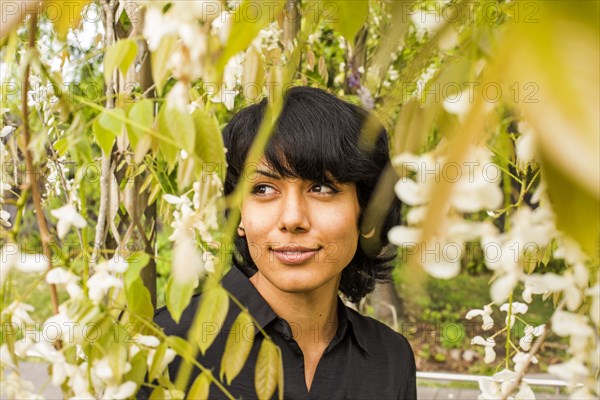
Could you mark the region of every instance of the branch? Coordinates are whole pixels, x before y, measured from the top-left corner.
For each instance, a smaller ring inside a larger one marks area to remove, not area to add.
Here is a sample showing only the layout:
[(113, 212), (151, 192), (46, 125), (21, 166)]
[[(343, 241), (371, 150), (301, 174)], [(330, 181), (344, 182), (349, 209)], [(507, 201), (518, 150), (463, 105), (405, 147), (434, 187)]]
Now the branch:
[[(519, 373), (517, 377), (507, 389), (503, 395), (502, 400), (507, 400), (511, 393), (513, 393), (520, 385), (526, 372), (530, 366), (532, 358), (537, 354), (550, 331), (551, 327), (551, 319), (545, 324), (544, 331), (540, 338), (536, 341), (527, 355), (527, 358), (522, 369)], [(559, 306), (555, 312), (563, 307)]]
[[(92, 268), (97, 263), (99, 250), (105, 241), (107, 231), (106, 227), (108, 207), (110, 192), (111, 157), (112, 153), (106, 154), (102, 149), (101, 173), (100, 184), (100, 201), (91, 261)], [(114, 31), (114, 16), (115, 0), (104, 0), (102, 4), (106, 19), (105, 28), (106, 35), (105, 40), (105, 47), (109, 47), (114, 41), (115, 36)], [(111, 79), (106, 88), (106, 108), (111, 109), (115, 107), (114, 95), (113, 80)]]
[[(22, 96), (23, 134), (24, 138), (23, 149), (27, 169), (26, 173), (27, 179), (27, 185), (31, 190), (36, 215), (37, 223), (40, 232), (44, 258), (48, 261), (48, 270), (52, 269), (52, 253), (51, 246), (52, 238), (49, 232), (42, 208), (41, 196), (36, 178), (37, 174), (34, 168), (32, 154), (29, 148), (30, 138), (28, 115), (29, 114), (28, 101), (30, 66), (31, 61), (30, 58), (27, 62), (24, 73)], [(28, 43), (28, 50), (31, 54), (35, 48), (35, 43), (37, 23), (37, 14), (30, 14), (30, 21)], [(58, 314), (58, 300), (56, 284), (49, 284), (52, 307), (54, 314)]]

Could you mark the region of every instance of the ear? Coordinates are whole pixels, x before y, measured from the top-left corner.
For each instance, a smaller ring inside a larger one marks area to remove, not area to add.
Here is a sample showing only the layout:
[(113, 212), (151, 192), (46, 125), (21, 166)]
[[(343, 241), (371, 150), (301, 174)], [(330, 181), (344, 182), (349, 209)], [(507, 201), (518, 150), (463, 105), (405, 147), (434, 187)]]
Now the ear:
[(239, 226), (238, 224), (237, 232), (240, 237), (244, 237), (245, 235), (245, 231), (243, 227), (243, 224), (240, 222)]

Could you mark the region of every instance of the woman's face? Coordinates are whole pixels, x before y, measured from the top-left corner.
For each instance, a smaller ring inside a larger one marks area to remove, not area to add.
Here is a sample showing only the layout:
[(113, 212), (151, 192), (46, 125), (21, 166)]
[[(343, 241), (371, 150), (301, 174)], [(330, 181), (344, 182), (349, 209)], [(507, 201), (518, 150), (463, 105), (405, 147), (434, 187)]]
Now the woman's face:
[(244, 229), (252, 258), (258, 268), (258, 272), (273, 289), (289, 293), (308, 293), (316, 289), (325, 287), (337, 291), (342, 271), (352, 259), (357, 249), (358, 237), (358, 220), (360, 211), (355, 184), (327, 184), (296, 179), (284, 179), (262, 162), (251, 176), (252, 191), (244, 200), (241, 212), (241, 225)]

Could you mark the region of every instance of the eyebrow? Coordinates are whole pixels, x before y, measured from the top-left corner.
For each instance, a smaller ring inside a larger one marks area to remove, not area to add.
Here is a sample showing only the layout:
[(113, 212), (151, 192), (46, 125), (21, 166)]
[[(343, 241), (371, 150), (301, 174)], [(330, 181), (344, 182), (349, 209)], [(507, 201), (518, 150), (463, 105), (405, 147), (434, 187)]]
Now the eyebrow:
[(253, 171), (256, 173), (269, 177), (273, 179), (282, 179), (280, 178), (282, 177), (277, 174), (269, 171), (257, 169)]

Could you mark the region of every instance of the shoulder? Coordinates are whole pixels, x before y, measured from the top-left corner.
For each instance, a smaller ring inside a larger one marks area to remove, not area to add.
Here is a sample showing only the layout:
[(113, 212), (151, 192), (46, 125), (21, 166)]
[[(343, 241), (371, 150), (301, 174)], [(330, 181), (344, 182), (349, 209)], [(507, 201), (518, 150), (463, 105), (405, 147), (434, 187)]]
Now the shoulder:
[(354, 332), (359, 340), (363, 343), (368, 352), (376, 355), (387, 354), (392, 355), (393, 359), (406, 361), (407, 359), (414, 360), (413, 351), (407, 339), (401, 334), (397, 332), (385, 324), (371, 317), (363, 315), (356, 311), (347, 307), (348, 317), (353, 326)]
[(178, 322), (174, 321), (171, 314), (166, 306), (157, 309), (154, 315), (154, 322), (164, 330), (165, 334), (170, 335), (174, 335), (184, 337), (189, 329), (191, 325), (199, 303), (201, 295), (197, 294), (191, 297), (190, 303), (183, 312)]

